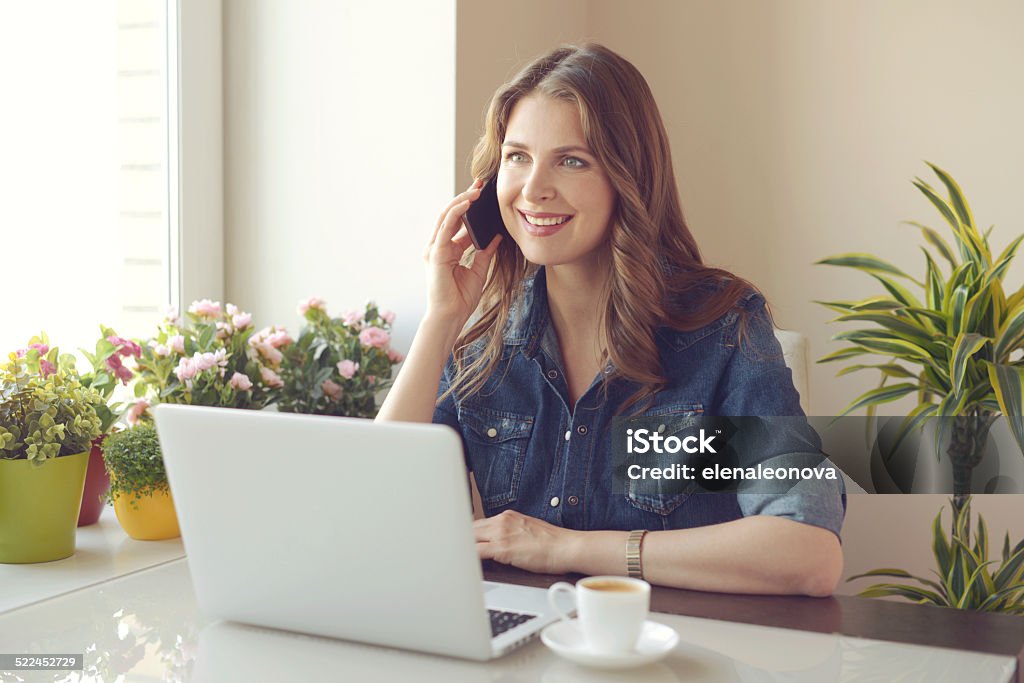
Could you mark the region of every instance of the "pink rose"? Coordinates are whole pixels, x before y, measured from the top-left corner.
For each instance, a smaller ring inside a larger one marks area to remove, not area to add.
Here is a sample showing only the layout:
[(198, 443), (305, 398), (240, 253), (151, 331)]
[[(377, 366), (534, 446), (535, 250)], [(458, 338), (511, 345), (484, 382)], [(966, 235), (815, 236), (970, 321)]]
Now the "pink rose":
[(371, 386), (375, 385), (377, 380), (376, 376), (371, 375), (366, 377), (367, 385)]
[[(41, 358), (39, 364), (42, 377), (46, 378), (56, 373), (57, 369), (54, 364), (53, 364), (45, 358)], [(130, 377), (130, 370), (129, 375)]]
[(170, 348), (179, 354), (185, 354), (184, 336), (180, 335), (175, 335), (168, 340), (168, 344)]
[(309, 310), (316, 310), (325, 311), (326, 302), (322, 299), (315, 297), (310, 297), (307, 299), (299, 302), (297, 310), (299, 314), (305, 316)]
[(383, 349), (387, 348), (390, 342), (390, 336), (388, 332), (378, 327), (373, 326), (362, 330), (359, 334), (359, 340), (363, 345)]
[(232, 317), (240, 313), (238, 307), (230, 303), (225, 304), (225, 309), (227, 316)]
[(342, 321), (346, 326), (355, 326), (362, 321), (363, 314), (353, 310), (350, 310), (343, 314)]
[(271, 369), (266, 367), (261, 367), (260, 373), (263, 383), (273, 388), (279, 388), (283, 386), (283, 382), (279, 375)]
[(153, 355), (160, 358), (166, 357), (170, 355), (171, 350), (168, 346), (159, 343), (154, 340), (152, 340), (148, 343), (152, 350)]
[(141, 348), (135, 342), (113, 335), (106, 338), (108, 342), (115, 346), (117, 353), (123, 357), (133, 356), (138, 359), (141, 355)]
[(351, 379), (359, 368), (359, 364), (347, 359), (337, 363), (337, 368), (340, 375), (345, 379)]
[(387, 354), (389, 361), (393, 364), (398, 364), (404, 360), (404, 356), (392, 348), (387, 349)]
[(290, 344), (294, 341), (288, 334), (286, 330), (283, 329), (277, 330), (270, 334), (267, 340), (272, 347), (276, 349)]
[(256, 345), (255, 349), (260, 356), (273, 366), (276, 367), (283, 361), (283, 354), (275, 348), (268, 342), (261, 342)]
[(184, 357), (179, 360), (179, 362), (174, 372), (180, 382), (193, 379), (199, 370), (192, 358)]
[(239, 313), (232, 316), (231, 321), (233, 326), (238, 330), (244, 330), (251, 326), (252, 322), (252, 315), (249, 313)]
[(36, 344), (30, 344), (28, 348), (37, 350), (40, 356), (45, 356), (48, 352), (50, 348), (47, 344), (38, 343)]
[(130, 409), (126, 415), (126, 421), (129, 426), (135, 426), (143, 414), (147, 411), (150, 406), (149, 402), (144, 399), (138, 399)]
[(388, 310), (381, 313), (381, 318), (389, 325), (393, 324), (395, 317), (395, 312)]
[(251, 381), (247, 375), (237, 372), (235, 372), (229, 381), (229, 385), (234, 389), (238, 391), (249, 391), (253, 386)]
[(165, 321), (170, 324), (176, 326), (180, 325), (180, 315), (177, 307), (173, 306), (168, 306), (165, 312)]
[(207, 318), (211, 319), (220, 316), (221, 312), (221, 307), (219, 302), (214, 302), (208, 299), (203, 299), (192, 303), (189, 308), (189, 312), (202, 318)]
[(327, 378), (321, 385), (323, 392), (331, 401), (337, 401), (341, 398), (342, 392), (342, 387), (338, 384)]
[(106, 363), (108, 370), (126, 386), (133, 376), (132, 371), (123, 365), (119, 355), (114, 354), (107, 358)]
[(234, 331), (231, 325), (225, 322), (217, 321), (215, 324), (217, 330), (216, 337), (218, 340), (225, 341)]

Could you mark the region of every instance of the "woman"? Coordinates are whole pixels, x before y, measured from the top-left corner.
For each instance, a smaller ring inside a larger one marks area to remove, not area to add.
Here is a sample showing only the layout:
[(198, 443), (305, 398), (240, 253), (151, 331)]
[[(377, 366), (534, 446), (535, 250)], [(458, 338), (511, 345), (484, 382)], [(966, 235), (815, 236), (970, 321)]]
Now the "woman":
[(838, 535), (845, 508), (838, 487), (813, 495), (647, 495), (633, 488), (616, 492), (612, 479), (610, 424), (613, 416), (802, 415), (789, 370), (784, 365), (764, 299), (745, 280), (704, 264), (682, 214), (665, 129), (646, 81), (631, 64), (607, 48), (594, 44), (558, 48), (530, 64), (494, 95), (473, 161), (474, 177), (496, 178), (499, 207), (508, 233), (476, 253), (461, 219), (484, 185), (480, 179), (444, 208), (424, 257), (428, 265), (428, 306), (404, 365), (377, 419), (445, 423), (459, 431), (488, 516), (474, 522), (479, 556), (540, 573), (638, 574), (655, 584), (712, 591), (824, 595), (832, 593), (843, 567)]

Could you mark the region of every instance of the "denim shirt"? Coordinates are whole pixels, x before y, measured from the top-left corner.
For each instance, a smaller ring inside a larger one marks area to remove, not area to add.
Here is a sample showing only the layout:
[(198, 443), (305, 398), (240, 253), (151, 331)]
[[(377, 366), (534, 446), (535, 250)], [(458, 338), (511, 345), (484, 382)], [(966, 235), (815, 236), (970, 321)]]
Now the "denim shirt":
[[(450, 425), (462, 436), (467, 466), (474, 474), (487, 517), (511, 509), (565, 528), (588, 530), (680, 529), (719, 523), (757, 514), (777, 515), (840, 533), (846, 507), (842, 481), (805, 481), (788, 493), (682, 493), (658, 495), (629, 490), (613, 492), (610, 423), (618, 408), (639, 386), (622, 378), (612, 381), (605, 396), (598, 377), (571, 407), (557, 339), (549, 315), (544, 268), (525, 283), (504, 332), (504, 347), (498, 367), (480, 391), (463, 399), (452, 394), (437, 406), (433, 422)], [(739, 303), (748, 315), (742, 341), (738, 343), (739, 314), (734, 310), (700, 329), (682, 332), (661, 326), (655, 336), (667, 384), (641, 414), (648, 416), (803, 416), (798, 397), (761, 296), (751, 290)], [(771, 445), (783, 462), (791, 454), (820, 452), (818, 436), (809, 428), (807, 433)], [(451, 357), (441, 379), (439, 396), (447, 390), (454, 376)]]

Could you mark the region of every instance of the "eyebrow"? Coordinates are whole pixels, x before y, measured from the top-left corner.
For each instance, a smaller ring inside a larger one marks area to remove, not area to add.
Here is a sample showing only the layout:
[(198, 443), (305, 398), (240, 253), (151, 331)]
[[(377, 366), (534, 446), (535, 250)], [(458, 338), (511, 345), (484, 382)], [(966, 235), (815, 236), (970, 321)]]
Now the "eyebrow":
[[(553, 150), (554, 153), (559, 154), (574, 151), (579, 151), (587, 154), (593, 156), (593, 154), (587, 147), (575, 145), (570, 145), (557, 148)], [(520, 148), (529, 151), (529, 147), (523, 143), (515, 141), (507, 140), (501, 145)]]

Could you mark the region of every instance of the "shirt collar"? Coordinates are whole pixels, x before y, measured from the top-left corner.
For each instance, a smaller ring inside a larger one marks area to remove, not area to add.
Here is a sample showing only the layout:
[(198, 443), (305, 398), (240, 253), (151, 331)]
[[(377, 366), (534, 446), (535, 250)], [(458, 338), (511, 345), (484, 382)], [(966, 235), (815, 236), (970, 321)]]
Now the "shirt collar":
[(532, 358), (539, 350), (542, 337), (548, 325), (549, 315), (546, 287), (545, 267), (540, 267), (533, 275), (526, 278), (523, 284), (522, 292), (513, 305), (504, 331), (503, 340), (506, 345), (515, 346), (524, 346), (524, 354)]

